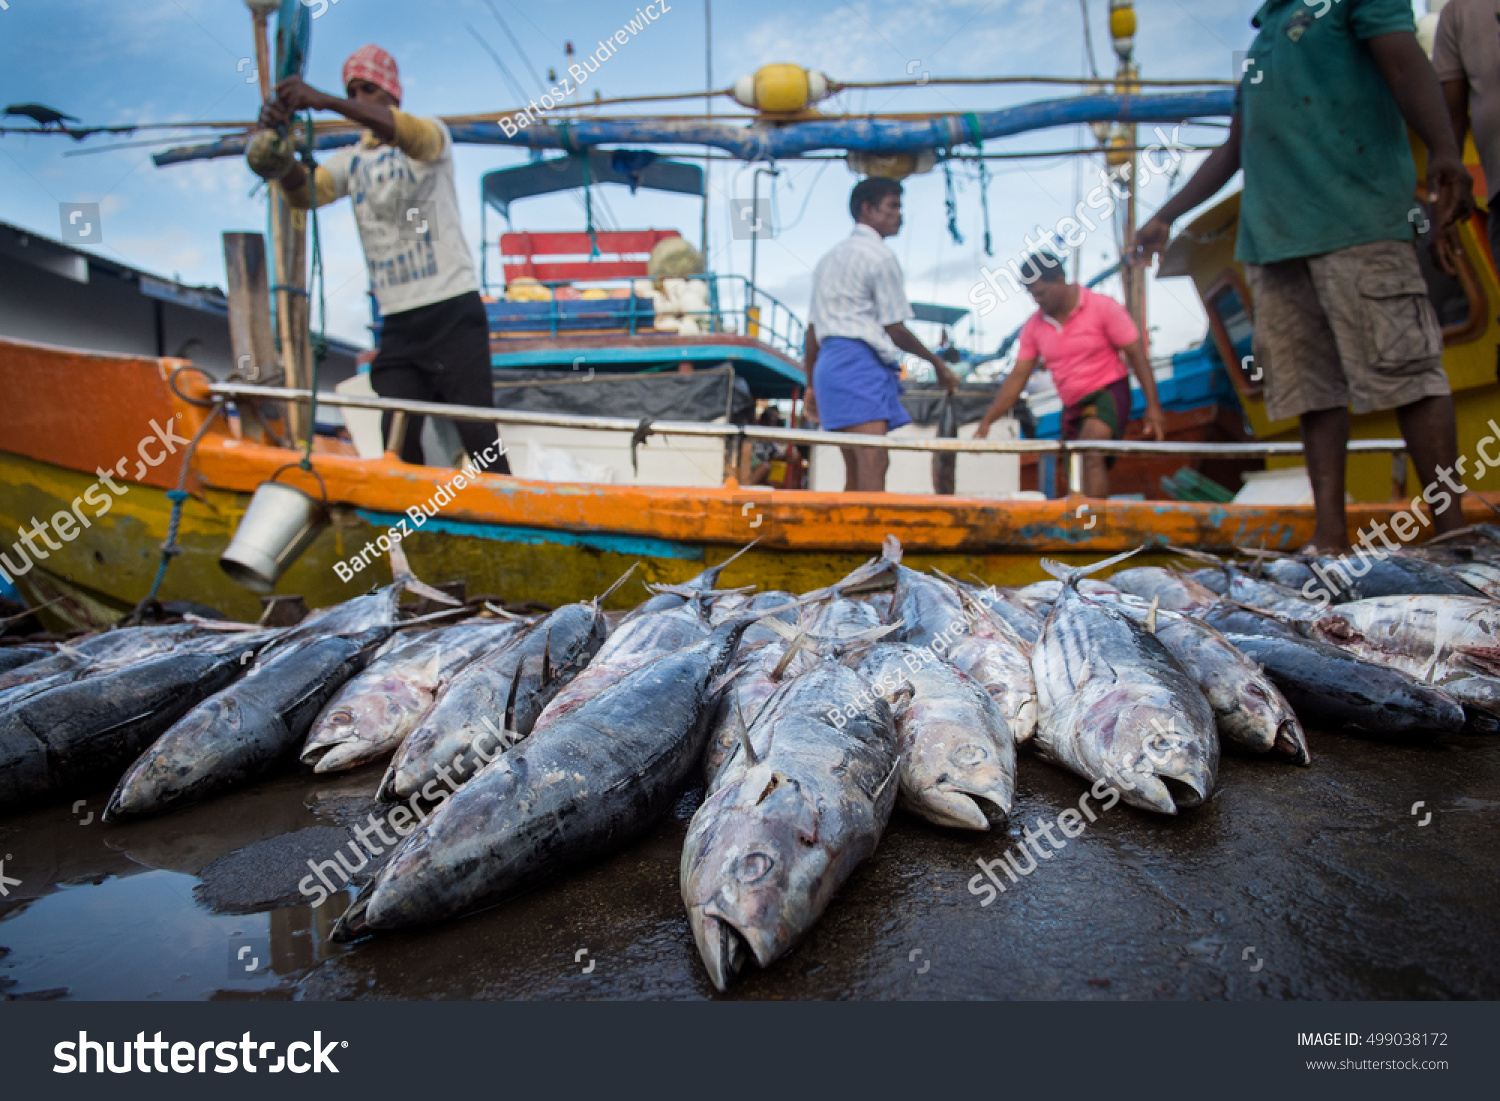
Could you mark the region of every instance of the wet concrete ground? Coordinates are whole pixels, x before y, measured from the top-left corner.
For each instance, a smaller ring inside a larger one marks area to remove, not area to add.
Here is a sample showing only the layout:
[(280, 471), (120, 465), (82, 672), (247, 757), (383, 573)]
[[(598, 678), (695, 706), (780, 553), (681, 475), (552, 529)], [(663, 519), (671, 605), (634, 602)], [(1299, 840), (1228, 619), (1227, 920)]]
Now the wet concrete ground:
[[(987, 908), (966, 888), (980, 858), (991, 859), (1019, 841), (1020, 825), (1053, 820), (1084, 791), (1083, 781), (1023, 753), (1016, 813), (1008, 830), (970, 836), (933, 828), (898, 811), (876, 855), (859, 869), (809, 936), (772, 969), (745, 974), (729, 995), (748, 998), (1254, 999), (1427, 999), (1500, 998), (1500, 740), (1465, 738), (1401, 745), (1314, 733), (1312, 768), (1231, 755), (1210, 803), (1172, 820), (1117, 805)], [(0, 820), (0, 995), (23, 998), (139, 999), (546, 998), (699, 998), (716, 996), (699, 961), (678, 894), (677, 858), (698, 793), (686, 794), (672, 817), (627, 849), (491, 911), (420, 931), (337, 946), (326, 937), (352, 891), (313, 909), (298, 889), (311, 860), (328, 860), (370, 810), (379, 767), (328, 782), (290, 775), (192, 810), (124, 827), (99, 823), (105, 793), (83, 803)]]

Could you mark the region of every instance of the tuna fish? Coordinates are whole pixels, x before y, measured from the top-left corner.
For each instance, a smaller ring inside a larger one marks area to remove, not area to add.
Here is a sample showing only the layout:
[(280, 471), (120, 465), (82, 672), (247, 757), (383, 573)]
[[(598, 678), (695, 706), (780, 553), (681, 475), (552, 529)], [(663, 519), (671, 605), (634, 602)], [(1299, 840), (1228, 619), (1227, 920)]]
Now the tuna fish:
[[(1169, 814), (1201, 804), (1212, 792), (1219, 758), (1219, 745), (1211, 709), (1204, 696), (1158, 639), (1136, 626), (1121, 611), (1082, 596), (1077, 585), (1085, 571), (1043, 559), (1043, 567), (1065, 581), (1032, 657), (1040, 710), (1036, 746), (1045, 757), (1096, 783), (1101, 779), (1119, 787), (1122, 799), (1133, 806)], [(1103, 569), (1129, 555), (1120, 555), (1085, 569)]]
[(1212, 708), (1218, 733), (1225, 742), (1253, 753), (1278, 753), (1303, 766), (1311, 762), (1304, 730), (1288, 702), (1261, 667), (1238, 650), (1218, 630), (1190, 616), (1157, 609), (1136, 598), (1118, 599), (1114, 605), (1157, 637), (1199, 687)]
[(0, 673), (6, 673), (33, 662), (53, 656), (54, 650), (35, 647), (17, 647), (0, 647)]
[(666, 814), (692, 776), (702, 753), (715, 682), (728, 667), (749, 618), (722, 625), (707, 639), (645, 665), (491, 763), (435, 811), (364, 888), (333, 931), (336, 941), (442, 919), (491, 905), (573, 865), (617, 849)]
[(1015, 745), (1008, 721), (983, 686), (956, 666), (927, 649), (904, 644), (877, 645), (862, 661), (858, 670), (893, 708), (900, 749), (899, 800), (905, 808), (939, 826), (978, 830), (989, 829), (988, 811), (1000, 820), (1008, 817), (1014, 801)]
[(969, 630), (948, 655), (953, 664), (971, 676), (989, 693), (1008, 725), (1015, 745), (1020, 746), (1031, 740), (1035, 733), (1038, 715), (1035, 685), (1031, 665), (1033, 645), (1015, 632), (1007, 621), (994, 612), (999, 603), (991, 601), (992, 589), (976, 593), (960, 589), (960, 598), (969, 622)]
[(156, 657), (58, 687), (0, 713), (0, 814), (34, 804), (82, 793), (116, 782), (128, 766), (178, 719), (252, 667), (245, 660), (271, 639), (264, 633), (256, 639), (242, 638), (216, 652), (185, 652)]
[(866, 679), (839, 663), (825, 662), (783, 686), (750, 729), (689, 826), (681, 861), (681, 889), (689, 923), (712, 982), (722, 992), (751, 955), (764, 968), (785, 954), (812, 927), (856, 866), (873, 852), (888, 821), (897, 793), (898, 756), (891, 709)]
[(607, 628), (598, 601), (566, 605), (529, 627), (513, 643), (472, 662), (459, 671), (398, 750), (382, 782), (378, 796), (385, 801), (405, 801), (418, 794), (431, 799), (440, 782), (451, 790), (475, 773), (482, 764), (526, 736), (549, 703), (594, 656), (605, 640)]
[(1466, 716), (1460, 704), (1446, 692), (1424, 685), (1400, 671), (1363, 660), (1331, 644), (1306, 639), (1229, 633), (1225, 636), (1238, 649), (1262, 666), (1281, 690), (1302, 721), (1314, 726), (1341, 727), (1374, 735), (1430, 735), (1461, 730)]
[(1414, 595), (1377, 598), (1340, 604), (1310, 624), (1313, 636), (1336, 643), (1360, 637), (1373, 647), (1428, 662), (1454, 663), (1485, 675), (1500, 676), (1500, 604), (1486, 598), (1433, 595)]
[(388, 624), (351, 636), (336, 635), (308, 640), (289, 648), (278, 647), (259, 669), (207, 699), (175, 723), (130, 767), (116, 788), (102, 816), (109, 822), (164, 812), (195, 803), (261, 777), (296, 755), (321, 707), (352, 676), (361, 670), (396, 628)]
[(1160, 608), (1171, 611), (1195, 614), (1213, 605), (1221, 596), (1198, 581), (1162, 567), (1137, 567), (1115, 572), (1108, 581), (1118, 590), (1149, 602), (1156, 599)]
[(1410, 556), (1360, 551), (1340, 558), (1324, 557), (1314, 558), (1309, 563), (1313, 572), (1336, 603), (1382, 597), (1418, 594), (1477, 597), (1484, 595), (1444, 566)]
[(499, 650), (511, 642), (524, 630), (524, 622), (495, 622), (457, 625), (420, 634), (378, 657), (340, 690), (319, 715), (301, 753), (301, 761), (320, 774), (357, 768), (388, 755), (401, 744), (458, 671), (481, 654)]
[[(719, 564), (707, 568), (683, 585), (657, 587), (653, 592), (653, 596), (632, 610), (627, 619), (635, 616), (679, 607), (687, 601), (693, 592), (706, 592), (717, 588), (719, 578), (724, 569), (755, 546), (758, 540), (754, 540)], [(622, 582), (617, 582), (611, 592)]]

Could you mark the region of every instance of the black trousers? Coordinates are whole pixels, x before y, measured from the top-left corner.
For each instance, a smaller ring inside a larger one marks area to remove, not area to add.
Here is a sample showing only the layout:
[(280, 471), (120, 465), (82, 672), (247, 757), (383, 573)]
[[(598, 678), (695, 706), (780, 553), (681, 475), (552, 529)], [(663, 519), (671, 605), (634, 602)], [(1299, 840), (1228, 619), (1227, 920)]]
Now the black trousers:
[[(478, 291), (383, 317), (379, 349), (370, 371), (371, 386), (382, 397), (485, 407), (493, 407), (493, 384), (487, 315)], [(512, 472), (504, 454), (486, 464), (479, 456), (500, 441), (494, 423), (460, 420), (454, 422), (465, 450), (479, 469), (507, 475)], [(424, 460), (420, 439), (424, 417), (409, 415), (399, 454), (404, 462), (420, 465)], [(393, 414), (387, 411), (382, 417), (382, 438), (389, 439)]]

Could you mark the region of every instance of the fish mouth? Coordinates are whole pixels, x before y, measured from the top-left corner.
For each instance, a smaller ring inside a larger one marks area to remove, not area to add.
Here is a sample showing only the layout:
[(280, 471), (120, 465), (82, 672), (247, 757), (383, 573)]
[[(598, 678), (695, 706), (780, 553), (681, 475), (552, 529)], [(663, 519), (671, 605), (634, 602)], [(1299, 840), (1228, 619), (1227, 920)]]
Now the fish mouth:
[(1140, 809), (1149, 810), (1168, 815), (1176, 815), (1180, 809), (1197, 807), (1205, 801), (1211, 786), (1205, 779), (1157, 774), (1137, 775), (1134, 790), (1121, 792), (1123, 801)]
[(948, 783), (924, 792), (918, 810), (922, 817), (935, 824), (953, 828), (986, 831), (990, 829), (992, 820), (1002, 822), (1008, 819), (1010, 811), (1010, 801), (1002, 791), (969, 790)]
[(748, 942), (733, 924), (719, 916), (702, 913), (696, 933), (700, 955), (717, 990), (722, 993), (726, 991), (729, 984), (740, 971), (751, 954)]
[(1274, 751), (1284, 754), (1294, 763), (1301, 766), (1310, 766), (1311, 758), (1305, 734), (1299, 722), (1294, 718), (1289, 717), (1278, 724), (1273, 747)]

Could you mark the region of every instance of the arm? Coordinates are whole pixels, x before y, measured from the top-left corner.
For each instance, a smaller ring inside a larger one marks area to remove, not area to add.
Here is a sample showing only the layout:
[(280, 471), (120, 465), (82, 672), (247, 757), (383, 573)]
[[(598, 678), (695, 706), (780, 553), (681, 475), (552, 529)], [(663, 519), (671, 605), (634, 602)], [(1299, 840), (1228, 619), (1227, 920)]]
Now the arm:
[(1469, 126), (1469, 106), (1468, 83), (1466, 79), (1443, 81), (1442, 88), (1451, 126), (1453, 130), (1456, 143), (1461, 151)]
[(901, 321), (885, 327), (885, 331), (899, 349), (921, 358), (933, 366), (936, 372), (939, 386), (951, 392), (959, 388), (959, 380), (956, 375), (941, 358), (926, 348), (918, 338)]
[(1165, 440), (1166, 432), (1164, 414), (1160, 404), (1153, 373), (1140, 338), (1120, 350), (1139, 382), (1146, 401), (1144, 421), (1157, 442)]
[(1208, 200), (1230, 181), (1241, 166), (1241, 115), (1237, 112), (1232, 118), (1229, 134), (1224, 144), (1212, 151), (1187, 184), (1137, 231), (1135, 239), (1136, 254), (1131, 262), (1145, 265), (1166, 246), (1170, 236), (1171, 225), (1183, 214)]
[(1376, 36), (1366, 40), (1374, 61), (1407, 123), (1428, 148), (1427, 181), (1429, 200), (1434, 206), (1434, 222), (1440, 229), (1473, 215), (1472, 178), (1462, 162), (1461, 150), (1456, 141), (1447, 103), (1432, 66), (1411, 32), (1401, 32)]
[(1019, 398), (1028, 379), (1037, 365), (1038, 359), (1033, 357), (1028, 359), (1018, 360), (1014, 367), (1001, 386), (988, 410), (984, 414), (976, 428), (975, 439), (985, 439), (993, 423), (1010, 410)]

